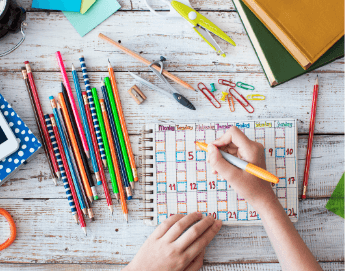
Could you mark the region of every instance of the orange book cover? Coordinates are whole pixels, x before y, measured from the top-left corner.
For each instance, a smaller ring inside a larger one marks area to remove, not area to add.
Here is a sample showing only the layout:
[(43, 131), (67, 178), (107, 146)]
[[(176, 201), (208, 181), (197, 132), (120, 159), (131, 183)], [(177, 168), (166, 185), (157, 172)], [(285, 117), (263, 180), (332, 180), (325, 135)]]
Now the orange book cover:
[(344, 35), (344, 0), (292, 0), (288, 1), (284, 0), (242, 0), (270, 31), (290, 53), (303, 68), (307, 69), (315, 62)]

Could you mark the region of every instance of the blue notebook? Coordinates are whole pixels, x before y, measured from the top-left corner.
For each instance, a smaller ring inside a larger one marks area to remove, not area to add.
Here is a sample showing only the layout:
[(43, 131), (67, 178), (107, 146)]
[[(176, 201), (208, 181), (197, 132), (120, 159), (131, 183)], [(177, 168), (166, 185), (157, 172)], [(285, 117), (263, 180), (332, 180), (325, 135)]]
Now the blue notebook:
[(19, 169), (22, 165), (26, 164), (29, 160), (35, 156), (42, 145), (31, 131), (13, 109), (10, 104), (9, 104), (0, 93), (0, 110), (11, 128), (19, 143), (19, 148), (16, 152), (5, 158), (0, 161), (0, 186), (12, 177)]

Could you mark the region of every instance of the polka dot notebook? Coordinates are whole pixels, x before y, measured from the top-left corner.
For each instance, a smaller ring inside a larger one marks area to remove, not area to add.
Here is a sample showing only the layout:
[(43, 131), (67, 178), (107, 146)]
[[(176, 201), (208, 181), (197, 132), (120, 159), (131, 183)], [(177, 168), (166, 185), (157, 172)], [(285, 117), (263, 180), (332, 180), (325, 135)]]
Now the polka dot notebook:
[(35, 136), (13, 109), (10, 104), (9, 104), (0, 93), (0, 110), (9, 124), (18, 141), (20, 146), (18, 151), (0, 161), (0, 186), (13, 176), (14, 174), (20, 167), (28, 162), (37, 153), (41, 146), (41, 144)]

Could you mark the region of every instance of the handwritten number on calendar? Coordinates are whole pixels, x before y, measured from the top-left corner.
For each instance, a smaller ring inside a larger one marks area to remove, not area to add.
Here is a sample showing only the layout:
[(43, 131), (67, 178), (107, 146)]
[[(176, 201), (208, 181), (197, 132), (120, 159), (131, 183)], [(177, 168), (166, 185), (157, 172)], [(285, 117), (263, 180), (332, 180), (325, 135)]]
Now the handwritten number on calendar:
[(288, 209), (288, 216), (295, 216), (298, 215), (294, 212), (294, 208), (290, 208), (292, 209)]
[(227, 218), (232, 219), (236, 219), (236, 212), (228, 212), (229, 217)]
[(286, 151), (286, 155), (292, 155), (293, 153), (293, 149), (287, 149)]
[(250, 216), (251, 217), (257, 217), (257, 215), (256, 211), (251, 211), (249, 212)]
[(270, 156), (274, 155), (273, 154), (273, 149), (271, 147), (269, 150)]
[(213, 182), (209, 182), (210, 189), (215, 189), (216, 187), (215, 181), (211, 181)]
[(176, 190), (176, 185), (174, 184), (170, 184), (169, 186), (170, 190)]
[(190, 186), (191, 190), (196, 190), (197, 186), (196, 188), (196, 183), (190, 183)]
[(193, 160), (194, 159), (193, 152), (191, 151), (189, 152), (188, 153), (188, 160)]
[(290, 184), (294, 184), (295, 180), (295, 178), (294, 177), (290, 177), (288, 180), (289, 185)]
[(213, 216), (214, 219), (217, 219), (217, 215), (216, 212), (212, 212), (214, 213), (209, 213), (208, 216)]

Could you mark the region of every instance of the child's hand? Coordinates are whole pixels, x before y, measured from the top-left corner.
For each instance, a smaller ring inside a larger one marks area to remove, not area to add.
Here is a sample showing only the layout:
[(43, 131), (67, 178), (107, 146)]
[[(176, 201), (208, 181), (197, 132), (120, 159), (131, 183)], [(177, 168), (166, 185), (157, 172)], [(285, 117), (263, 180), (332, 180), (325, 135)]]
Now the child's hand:
[(247, 138), (238, 128), (233, 126), (219, 139), (208, 145), (208, 161), (214, 171), (214, 174), (218, 173), (231, 184), (231, 187), (249, 202), (254, 207), (260, 212), (259, 207), (269, 201), (275, 200), (276, 198), (271, 187), (271, 183), (260, 179), (247, 172), (232, 165), (223, 158), (218, 148), (222, 150), (260, 167), (266, 169), (264, 152), (264, 148), (260, 143), (254, 142)]
[(203, 264), (203, 260), (206, 247), (218, 232), (222, 224), (221, 220), (216, 220), (211, 216), (202, 219), (202, 213), (193, 213), (186, 216), (179, 214), (174, 215), (170, 217), (160, 225), (157, 228), (146, 241), (130, 264), (124, 269), (127, 271), (147, 270), (154, 271), (162, 271), (166, 270), (173, 271), (196, 271), (200, 269)]

